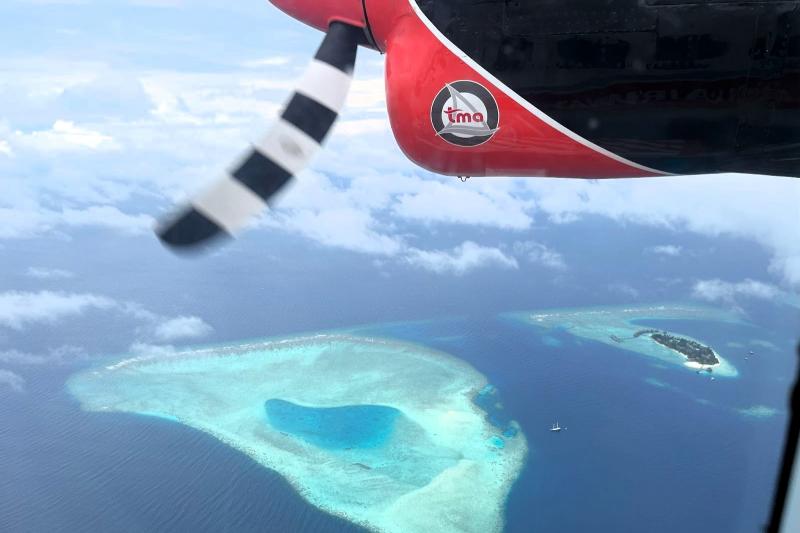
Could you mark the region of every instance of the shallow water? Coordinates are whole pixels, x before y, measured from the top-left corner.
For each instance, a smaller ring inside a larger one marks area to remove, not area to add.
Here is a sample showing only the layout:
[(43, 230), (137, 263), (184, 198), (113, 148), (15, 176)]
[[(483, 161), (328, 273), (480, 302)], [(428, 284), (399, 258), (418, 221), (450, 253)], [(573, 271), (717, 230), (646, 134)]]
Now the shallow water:
[(396, 419), (402, 414), (399, 410), (392, 407), (377, 405), (353, 405), (321, 408), (304, 406), (280, 399), (270, 399), (265, 402), (265, 410), (269, 424), (277, 430), (294, 435), (314, 445), (327, 449), (375, 448), (384, 444), (390, 437), (395, 425)]
[(82, 371), (69, 380), (68, 388), (87, 410), (102, 412), (131, 412), (176, 421), (207, 433), (284, 476), (304, 498), (317, 507), (367, 527), (392, 532), (461, 530), (485, 533), (502, 529), (502, 505), (522, 466), (527, 447), (521, 431), (501, 437), (472, 399), (477, 391), (486, 385), (485, 377), (461, 360), (423, 346), (377, 338), (337, 334), (315, 334), (299, 337), (195, 348), (166, 358), (139, 356)]

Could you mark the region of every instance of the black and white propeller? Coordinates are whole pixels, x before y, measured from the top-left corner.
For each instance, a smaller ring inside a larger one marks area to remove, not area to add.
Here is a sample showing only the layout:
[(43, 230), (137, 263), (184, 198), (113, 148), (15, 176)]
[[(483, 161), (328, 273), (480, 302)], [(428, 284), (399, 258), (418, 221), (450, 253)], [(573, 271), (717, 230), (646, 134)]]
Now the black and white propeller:
[(251, 147), (224, 177), (193, 199), (173, 217), (160, 224), (156, 231), (162, 242), (175, 249), (189, 249), (208, 243), (213, 237), (233, 235), (271, 204), (271, 199), (307, 165), (326, 137), (344, 104), (350, 86), (358, 45), (364, 38), (363, 29), (335, 21), (330, 26), (324, 39), (278, 120), (259, 143)]

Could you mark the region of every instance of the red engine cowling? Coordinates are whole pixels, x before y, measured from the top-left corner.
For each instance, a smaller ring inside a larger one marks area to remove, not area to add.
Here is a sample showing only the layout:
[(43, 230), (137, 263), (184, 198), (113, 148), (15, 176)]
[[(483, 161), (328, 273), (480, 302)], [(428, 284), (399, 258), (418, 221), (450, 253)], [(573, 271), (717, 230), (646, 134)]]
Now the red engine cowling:
[[(366, 0), (367, 15), (377, 47), (386, 53), (386, 81), (387, 103), (392, 130), (405, 155), (422, 167), (441, 174), (465, 176), (521, 176), (622, 177), (658, 175), (662, 173), (620, 158), (565, 129), (502, 84), (456, 48), (430, 24), (412, 0)], [(482, 123), (474, 119), (476, 111), (486, 127), (471, 127)], [(489, 121), (492, 116), (496, 105), (496, 121)], [(455, 99), (449, 95), (455, 89)], [(467, 104), (453, 105), (454, 101)]]
[(296, 18), (324, 31), (332, 21), (342, 21), (365, 29), (375, 47), (386, 54), (386, 82), (387, 104), (392, 131), (404, 154), (421, 167), (440, 174), (462, 176), (508, 176), (627, 177), (662, 175), (663, 173), (634, 163), (605, 150), (562, 126), (519, 96), (460, 51), (429, 22), (413, 0), (295, 0), (270, 0), (279, 8)]

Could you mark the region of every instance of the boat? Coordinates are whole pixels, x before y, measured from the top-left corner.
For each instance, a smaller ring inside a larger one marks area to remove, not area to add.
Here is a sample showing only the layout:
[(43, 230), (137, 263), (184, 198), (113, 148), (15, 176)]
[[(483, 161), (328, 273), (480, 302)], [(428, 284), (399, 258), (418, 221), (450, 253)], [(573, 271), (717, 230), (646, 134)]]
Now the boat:
[(558, 422), (555, 422), (550, 429), (551, 432), (558, 432), (562, 431), (563, 428), (560, 427)]

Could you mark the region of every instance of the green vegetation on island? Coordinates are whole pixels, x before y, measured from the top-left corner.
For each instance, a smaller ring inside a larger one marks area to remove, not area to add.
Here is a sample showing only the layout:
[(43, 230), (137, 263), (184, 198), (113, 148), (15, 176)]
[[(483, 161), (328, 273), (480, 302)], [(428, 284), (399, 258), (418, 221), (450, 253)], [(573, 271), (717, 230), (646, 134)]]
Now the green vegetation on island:
[[(679, 353), (686, 357), (688, 361), (707, 366), (718, 365), (720, 362), (715, 353), (711, 348), (697, 341), (675, 335), (666, 331), (655, 329), (641, 329), (632, 334), (632, 338), (637, 338), (646, 336), (663, 346)], [(617, 342), (624, 341), (613, 335), (610, 337)]]
[(720, 363), (712, 349), (698, 342), (688, 339), (676, 336), (663, 331), (647, 333), (654, 341), (666, 347), (676, 351), (686, 356), (689, 361), (704, 365), (716, 365)]

